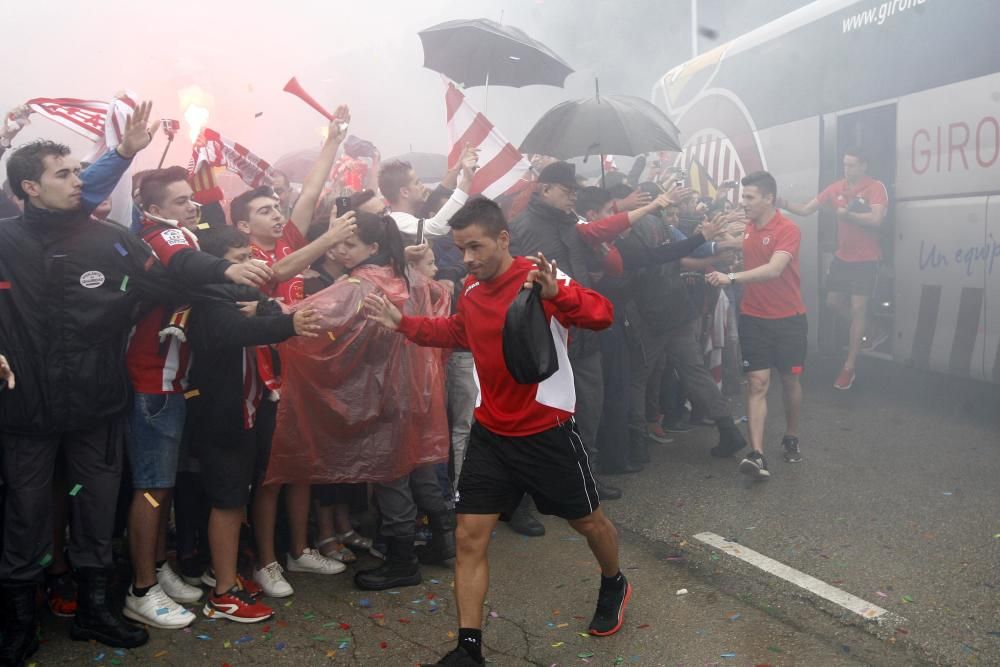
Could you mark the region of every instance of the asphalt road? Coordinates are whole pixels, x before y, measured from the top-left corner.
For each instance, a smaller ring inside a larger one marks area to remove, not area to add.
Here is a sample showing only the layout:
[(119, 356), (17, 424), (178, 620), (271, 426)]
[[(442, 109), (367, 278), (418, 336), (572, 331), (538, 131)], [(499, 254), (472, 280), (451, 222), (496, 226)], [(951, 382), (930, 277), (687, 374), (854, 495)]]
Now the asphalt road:
[[(624, 571), (637, 589), (623, 631), (612, 639), (583, 637), (596, 597), (598, 572), (584, 542), (559, 520), (547, 519), (548, 536), (527, 540), (500, 526), (494, 538), (485, 645), (488, 658), (496, 665), (809, 665), (1000, 665), (1000, 414), (996, 388), (898, 369), (864, 372), (852, 392), (833, 391), (831, 369), (814, 367), (806, 379), (802, 464), (788, 465), (779, 456), (782, 412), (775, 392), (768, 427), (768, 452), (774, 477), (767, 483), (750, 483), (736, 471), (737, 460), (719, 461), (708, 456), (715, 429), (700, 428), (652, 451), (654, 461), (642, 474), (616, 478), (627, 498), (604, 505), (621, 530)], [(355, 591), (349, 576), (292, 575), (297, 595), (275, 604), (279, 614), (267, 625), (242, 625), (200, 618), (188, 632), (153, 631), (149, 645), (130, 652), (68, 641), (66, 622), (47, 617), (35, 665), (231, 665), (296, 664), (411, 665), (434, 660), (453, 646), (455, 626), (449, 569), (426, 568), (423, 586), (380, 593)], [(891, 611), (899, 621), (879, 627), (696, 541), (694, 534), (711, 531)]]

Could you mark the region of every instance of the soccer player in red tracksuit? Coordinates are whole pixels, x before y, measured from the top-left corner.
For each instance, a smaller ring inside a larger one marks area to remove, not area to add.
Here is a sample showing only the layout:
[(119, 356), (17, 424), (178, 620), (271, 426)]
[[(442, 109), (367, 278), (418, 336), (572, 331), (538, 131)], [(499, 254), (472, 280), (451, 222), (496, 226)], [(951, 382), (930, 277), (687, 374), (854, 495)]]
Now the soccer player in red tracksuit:
[[(457, 492), (457, 553), (455, 589), (460, 627), (457, 648), (435, 664), (457, 666), (484, 664), (481, 641), (482, 609), (488, 586), (487, 551), (492, 531), (500, 517), (509, 518), (525, 493), (531, 494), (540, 512), (564, 518), (585, 537), (603, 572), (596, 612), (588, 629), (593, 636), (612, 635), (620, 629), (632, 590), (619, 567), (617, 532), (602, 510), (587, 455), (574, 423), (575, 395), (572, 371), (567, 354), (568, 329), (573, 326), (597, 330), (608, 328), (613, 320), (613, 307), (602, 295), (580, 286), (542, 256), (535, 258), (512, 257), (509, 251), (510, 234), (500, 206), (482, 196), (471, 200), (450, 219), (453, 236), (469, 272), (455, 315), (447, 318), (404, 317), (388, 300), (373, 294), (365, 300), (369, 317), (388, 329), (396, 330), (423, 346), (469, 348), (474, 358), (476, 382), (480, 392)], [(559, 370), (544, 382), (532, 385), (517, 384), (507, 369), (502, 349), (502, 334), (507, 310), (521, 289), (535, 282), (540, 284), (545, 313), (550, 322), (559, 360)]]

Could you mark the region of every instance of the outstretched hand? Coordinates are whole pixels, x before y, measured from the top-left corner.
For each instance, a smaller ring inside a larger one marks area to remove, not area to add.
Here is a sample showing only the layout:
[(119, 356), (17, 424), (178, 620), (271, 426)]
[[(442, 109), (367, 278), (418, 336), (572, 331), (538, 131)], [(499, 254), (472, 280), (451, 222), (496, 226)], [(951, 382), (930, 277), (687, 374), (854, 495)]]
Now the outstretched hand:
[(397, 330), (402, 319), (402, 315), (398, 308), (388, 299), (383, 296), (376, 294), (370, 294), (366, 297), (364, 302), (367, 318), (387, 329), (392, 330)]
[(11, 390), (15, 388), (15, 376), (10, 366), (8, 361), (4, 355), (0, 355), (0, 388), (5, 387)]
[(333, 118), (330, 123), (328, 131), (328, 141), (339, 145), (345, 140), (351, 119), (349, 106), (345, 105), (339, 105), (333, 113)]
[(558, 293), (559, 289), (557, 271), (557, 264), (555, 260), (547, 261), (543, 253), (539, 252), (537, 256), (528, 257), (526, 258), (535, 263), (537, 268), (529, 272), (524, 283), (524, 288), (531, 288), (535, 282), (541, 286), (541, 297), (544, 299), (553, 299)]
[(293, 324), (296, 335), (306, 337), (317, 337), (318, 333), (321, 328), (320, 322), (321, 318), (318, 312), (312, 307), (306, 307), (296, 311), (293, 315)]
[(156, 123), (151, 126), (149, 121), (152, 108), (152, 101), (145, 101), (140, 103), (136, 109), (127, 119), (121, 142), (118, 147), (118, 151), (125, 159), (130, 159), (150, 144), (155, 134), (159, 129), (160, 123)]

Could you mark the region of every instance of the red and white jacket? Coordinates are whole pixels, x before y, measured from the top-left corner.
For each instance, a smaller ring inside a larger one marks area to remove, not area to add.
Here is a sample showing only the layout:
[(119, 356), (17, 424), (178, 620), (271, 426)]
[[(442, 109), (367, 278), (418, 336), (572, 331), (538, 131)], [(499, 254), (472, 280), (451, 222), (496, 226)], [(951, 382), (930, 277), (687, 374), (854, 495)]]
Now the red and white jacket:
[(403, 317), (398, 330), (417, 344), (434, 347), (462, 347), (472, 351), (478, 396), (474, 416), (481, 425), (497, 434), (516, 437), (536, 434), (555, 427), (571, 418), (575, 410), (576, 399), (573, 374), (568, 357), (568, 330), (572, 326), (595, 330), (605, 329), (611, 325), (614, 313), (612, 304), (599, 293), (581, 286), (560, 271), (558, 295), (543, 304), (557, 351), (559, 370), (540, 384), (526, 385), (517, 383), (507, 370), (503, 353), (502, 332), (508, 308), (521, 289), (529, 272), (535, 268), (533, 262), (518, 256), (507, 271), (489, 281), (480, 281), (471, 275), (467, 277), (455, 314), (447, 318)]

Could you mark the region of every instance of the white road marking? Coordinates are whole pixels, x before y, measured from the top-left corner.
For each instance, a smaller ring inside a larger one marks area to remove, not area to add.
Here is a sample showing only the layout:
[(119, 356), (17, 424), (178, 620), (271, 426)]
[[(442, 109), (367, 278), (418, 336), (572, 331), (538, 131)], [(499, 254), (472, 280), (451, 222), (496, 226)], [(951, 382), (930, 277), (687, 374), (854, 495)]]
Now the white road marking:
[(719, 535), (709, 532), (702, 532), (693, 537), (699, 541), (750, 564), (768, 573), (795, 585), (844, 608), (866, 619), (877, 620), (889, 614), (887, 610), (839, 589), (811, 576), (737, 543), (729, 541)]

